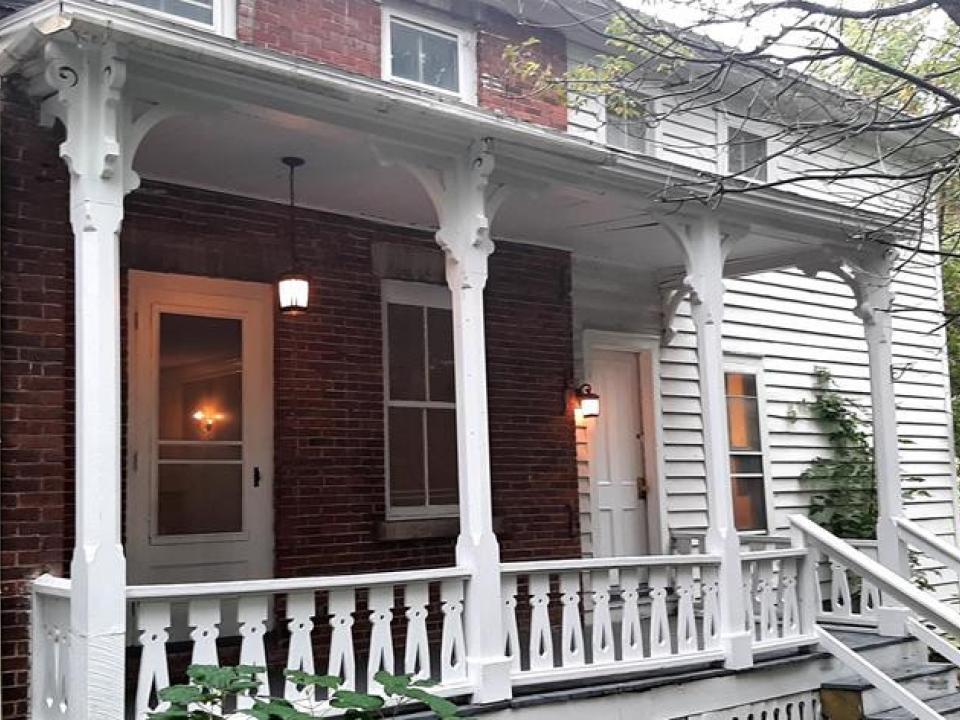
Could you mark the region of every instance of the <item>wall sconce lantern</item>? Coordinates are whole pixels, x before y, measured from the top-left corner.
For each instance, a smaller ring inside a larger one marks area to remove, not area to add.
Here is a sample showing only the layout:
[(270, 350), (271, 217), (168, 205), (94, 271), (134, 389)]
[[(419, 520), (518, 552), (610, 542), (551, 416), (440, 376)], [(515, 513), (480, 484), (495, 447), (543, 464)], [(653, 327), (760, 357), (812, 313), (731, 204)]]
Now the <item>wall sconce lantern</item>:
[(203, 409), (198, 409), (191, 416), (198, 424), (201, 433), (208, 436), (212, 434), (215, 427), (216, 423), (224, 419), (224, 415), (219, 412), (214, 412)]
[(580, 415), (584, 418), (597, 418), (600, 414), (600, 396), (593, 392), (591, 384), (584, 383), (577, 388), (576, 392), (579, 404)]
[(280, 159), (289, 169), (289, 231), (291, 262), (291, 269), (279, 276), (277, 285), (280, 310), (285, 315), (299, 315), (306, 311), (309, 303), (309, 278), (298, 269), (296, 234), (295, 177), (295, 170), (304, 164), (304, 160), (298, 157), (288, 156)]

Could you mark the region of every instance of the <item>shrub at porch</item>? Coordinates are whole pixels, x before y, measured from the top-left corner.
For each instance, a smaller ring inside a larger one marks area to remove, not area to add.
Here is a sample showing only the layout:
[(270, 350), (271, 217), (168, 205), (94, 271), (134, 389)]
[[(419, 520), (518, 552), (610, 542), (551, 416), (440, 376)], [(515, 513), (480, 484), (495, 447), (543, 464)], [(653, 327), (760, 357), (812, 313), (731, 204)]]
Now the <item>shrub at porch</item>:
[[(192, 665), (187, 670), (189, 684), (172, 686), (158, 692), (159, 700), (168, 705), (167, 709), (148, 714), (151, 720), (224, 720), (228, 717), (249, 717), (255, 720), (311, 720), (319, 716), (297, 708), (287, 700), (257, 695), (265, 668), (252, 666), (227, 667)], [(441, 720), (450, 720), (457, 717), (457, 707), (452, 703), (425, 690), (435, 683), (427, 680), (414, 681), (410, 675), (394, 675), (381, 671), (374, 675), (387, 697), (344, 689), (338, 676), (314, 675), (298, 671), (285, 671), (285, 678), (302, 690), (330, 691), (330, 706), (344, 711), (344, 717), (350, 720), (380, 720), (389, 706), (394, 712), (406, 702), (425, 704)], [(224, 709), (234, 707), (239, 696), (252, 699), (252, 707), (230, 711)]]

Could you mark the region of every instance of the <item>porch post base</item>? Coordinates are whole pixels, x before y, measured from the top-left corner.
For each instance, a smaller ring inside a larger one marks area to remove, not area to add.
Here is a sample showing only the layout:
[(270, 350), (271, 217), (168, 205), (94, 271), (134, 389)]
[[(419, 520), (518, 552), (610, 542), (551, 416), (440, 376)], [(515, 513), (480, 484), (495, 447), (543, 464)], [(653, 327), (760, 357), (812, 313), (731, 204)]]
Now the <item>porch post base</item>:
[(881, 606), (876, 609), (878, 621), (878, 632), (881, 636), (890, 637), (904, 637), (908, 635), (907, 625), (907, 621), (910, 616), (910, 612), (907, 608), (895, 606)]
[(752, 635), (747, 631), (722, 635), (721, 641), (725, 654), (724, 668), (734, 670), (747, 668), (753, 666)]
[(89, 635), (70, 632), (70, 668), (68, 695), (71, 703), (70, 718), (124, 718), (124, 678), (123, 661), (126, 651), (125, 634), (122, 630)]
[(505, 657), (489, 658), (473, 658), (467, 657), (468, 673), (474, 684), (474, 691), (472, 697), (473, 703), (484, 704), (507, 700), (512, 697), (511, 673), (511, 660)]

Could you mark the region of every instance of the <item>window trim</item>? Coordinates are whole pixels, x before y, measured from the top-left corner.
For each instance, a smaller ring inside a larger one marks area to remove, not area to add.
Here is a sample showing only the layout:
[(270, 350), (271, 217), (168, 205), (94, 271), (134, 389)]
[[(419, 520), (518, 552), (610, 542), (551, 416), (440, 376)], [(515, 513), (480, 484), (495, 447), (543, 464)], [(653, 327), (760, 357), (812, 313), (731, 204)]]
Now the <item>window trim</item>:
[[(384, 5), (381, 14), (381, 76), (384, 80), (446, 97), (460, 100), (473, 105), (477, 105), (477, 44), (475, 31), (464, 26), (455, 24), (443, 18), (437, 13), (419, 9), (415, 11), (407, 8), (400, 9), (396, 7)], [(392, 75), (392, 42), (391, 27), (394, 20), (436, 34), (453, 36), (457, 39), (458, 59), (458, 92)]]
[[(607, 96), (598, 96), (598, 106), (601, 124), (598, 131), (604, 145), (619, 151), (649, 157), (654, 157), (658, 155), (657, 149), (660, 143), (660, 123), (656, 123), (646, 126), (646, 131), (643, 138), (643, 150), (637, 150), (610, 144), (608, 129), (610, 125), (607, 106)], [(632, 94), (638, 95), (638, 99), (645, 100), (651, 111), (655, 115), (659, 112), (658, 99), (640, 91)]]
[(741, 174), (734, 176), (739, 180), (745, 183), (761, 185), (775, 181), (777, 168), (776, 159), (773, 155), (778, 150), (772, 140), (764, 134), (763, 129), (757, 122), (731, 116), (721, 112), (718, 118), (717, 128), (718, 142), (717, 165), (718, 173), (725, 176), (730, 174), (729, 161), (729, 143), (731, 132), (743, 132), (754, 135), (765, 142), (765, 147), (766, 160), (763, 164), (765, 175), (764, 179), (754, 178)]
[(139, 4), (133, 0), (118, 0), (119, 4), (149, 15), (201, 30), (213, 33), (231, 39), (237, 39), (237, 0), (212, 0), (212, 20), (210, 24), (200, 22), (175, 14), (147, 7)]
[[(771, 459), (767, 420), (766, 384), (764, 374), (763, 358), (758, 356), (728, 356), (724, 358), (723, 368), (724, 376), (728, 373), (738, 373), (751, 375), (755, 377), (760, 445), (760, 454), (762, 461), (762, 480), (764, 488), (764, 528), (751, 530), (737, 530), (738, 534), (745, 535), (767, 534), (773, 531), (775, 514), (775, 497), (773, 493)], [(726, 451), (728, 461), (728, 469), (731, 452), (728, 439)], [(728, 472), (730, 479), (730, 492), (733, 492), (733, 474)], [(728, 421), (725, 405), (725, 421)]]
[(446, 518), (459, 516), (459, 504), (443, 505), (428, 505), (409, 507), (395, 507), (390, 504), (390, 474), (389, 411), (391, 407), (404, 407), (456, 409), (456, 402), (424, 401), (390, 401), (390, 391), (388, 317), (387, 306), (392, 303), (452, 310), (452, 299), (449, 289), (444, 285), (438, 285), (385, 279), (381, 281), (381, 311), (384, 447), (384, 495), (387, 521), (423, 518)]

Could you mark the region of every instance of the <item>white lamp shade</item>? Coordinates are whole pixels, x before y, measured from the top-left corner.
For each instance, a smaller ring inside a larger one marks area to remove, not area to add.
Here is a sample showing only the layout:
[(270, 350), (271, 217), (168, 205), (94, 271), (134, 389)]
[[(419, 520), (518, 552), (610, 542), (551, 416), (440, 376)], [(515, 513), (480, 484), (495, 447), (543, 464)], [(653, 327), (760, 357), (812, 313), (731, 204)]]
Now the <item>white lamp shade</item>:
[(583, 417), (588, 418), (594, 418), (600, 416), (600, 398), (596, 396), (584, 397), (580, 399), (580, 409)]
[(278, 293), (280, 309), (282, 313), (293, 314), (303, 313), (307, 308), (309, 301), (309, 281), (305, 276), (296, 274), (289, 274), (281, 277), (278, 282)]

